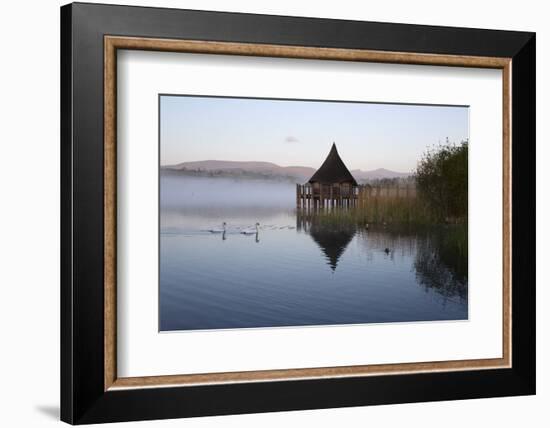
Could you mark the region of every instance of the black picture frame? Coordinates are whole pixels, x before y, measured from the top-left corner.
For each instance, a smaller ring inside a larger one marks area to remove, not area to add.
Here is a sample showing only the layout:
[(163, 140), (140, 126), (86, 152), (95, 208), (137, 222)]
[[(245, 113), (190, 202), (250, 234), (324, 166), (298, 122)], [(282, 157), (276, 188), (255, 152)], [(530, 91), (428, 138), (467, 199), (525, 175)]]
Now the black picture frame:
[[(535, 394), (535, 111), (535, 33), (291, 17), (77, 3), (61, 7), (61, 420), (73, 424), (78, 424), (291, 410)], [(103, 116), (104, 40), (105, 35), (359, 49), (436, 54), (502, 57), (512, 57), (512, 368), (356, 377), (119, 390), (104, 391), (104, 247)]]

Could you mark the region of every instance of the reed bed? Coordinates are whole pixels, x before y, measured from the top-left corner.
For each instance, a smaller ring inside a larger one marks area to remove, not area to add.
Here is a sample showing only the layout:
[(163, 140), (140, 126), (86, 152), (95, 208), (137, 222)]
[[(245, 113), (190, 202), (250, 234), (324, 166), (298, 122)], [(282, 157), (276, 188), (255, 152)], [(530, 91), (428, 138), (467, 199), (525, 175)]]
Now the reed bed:
[(432, 224), (437, 223), (436, 218), (427, 205), (417, 196), (415, 191), (410, 189), (382, 188), (371, 188), (360, 191), (356, 206), (344, 209), (318, 209), (315, 214), (320, 223), (328, 225), (332, 224), (337, 225), (348, 222), (358, 225), (375, 224)]
[(408, 189), (372, 189), (369, 191), (360, 192), (358, 196), (358, 201), (355, 211), (350, 213), (359, 223), (420, 224), (435, 223), (435, 217), (426, 204), (413, 192)]

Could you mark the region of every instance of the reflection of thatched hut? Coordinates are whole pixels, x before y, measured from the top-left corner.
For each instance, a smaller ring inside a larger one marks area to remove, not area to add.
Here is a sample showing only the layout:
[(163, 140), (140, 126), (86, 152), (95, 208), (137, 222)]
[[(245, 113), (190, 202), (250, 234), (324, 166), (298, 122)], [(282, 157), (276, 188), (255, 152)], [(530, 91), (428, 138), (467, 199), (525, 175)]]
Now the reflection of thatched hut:
[(320, 248), (326, 257), (327, 262), (333, 271), (336, 269), (339, 259), (346, 249), (348, 245), (355, 235), (355, 231), (350, 229), (333, 230), (316, 227), (315, 226), (310, 229), (309, 234)]
[(297, 203), (298, 207), (351, 206), (355, 204), (357, 197), (357, 182), (340, 157), (334, 142), (327, 157), (321, 166), (313, 175), (306, 185), (297, 185)]
[(327, 263), (333, 271), (335, 270), (340, 258), (357, 232), (357, 224), (344, 221), (340, 222), (329, 221), (327, 224), (317, 213), (309, 211), (298, 211), (296, 218), (296, 227), (299, 232), (304, 232), (311, 237), (318, 246), (324, 255)]

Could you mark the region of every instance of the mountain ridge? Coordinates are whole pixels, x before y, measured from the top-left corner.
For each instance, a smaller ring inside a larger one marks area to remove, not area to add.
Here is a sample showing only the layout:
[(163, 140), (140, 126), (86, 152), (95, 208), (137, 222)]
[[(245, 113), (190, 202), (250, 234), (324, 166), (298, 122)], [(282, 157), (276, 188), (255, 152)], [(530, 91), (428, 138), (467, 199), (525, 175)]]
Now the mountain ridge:
[[(221, 172), (237, 174), (244, 174), (248, 173), (265, 175), (270, 176), (291, 177), (306, 181), (313, 175), (316, 170), (315, 168), (297, 165), (293, 166), (281, 166), (272, 162), (258, 161), (238, 161), (216, 160), (203, 160), (199, 161), (183, 162), (175, 164), (161, 166), (161, 170), (187, 172), (203, 173)], [(379, 168), (366, 171), (358, 169), (350, 171), (357, 180), (362, 180), (406, 177), (412, 175), (411, 173), (398, 172), (383, 168)]]

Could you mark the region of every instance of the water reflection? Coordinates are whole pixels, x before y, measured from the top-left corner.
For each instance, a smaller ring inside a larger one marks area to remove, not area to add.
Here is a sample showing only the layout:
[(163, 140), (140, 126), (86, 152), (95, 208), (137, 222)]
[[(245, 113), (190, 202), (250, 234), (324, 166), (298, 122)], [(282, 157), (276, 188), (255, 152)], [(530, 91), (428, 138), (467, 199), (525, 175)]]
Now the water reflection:
[(339, 259), (342, 255), (356, 234), (357, 228), (354, 224), (333, 222), (331, 225), (324, 224), (315, 214), (305, 213), (298, 211), (296, 215), (297, 231), (303, 231), (310, 235), (314, 242), (318, 245), (325, 257), (327, 263), (333, 271), (336, 269)]
[(457, 297), (465, 301), (468, 297), (468, 261), (467, 226), (449, 226), (445, 227), (433, 228), (426, 233), (426, 238), (419, 242), (414, 266), (416, 271), (416, 277), (419, 283), (428, 289), (434, 289), (445, 297)]
[[(160, 330), (214, 329), (449, 320), (468, 319), (468, 297), (467, 228), (458, 226), (402, 228), (378, 225), (366, 226), (349, 220), (347, 215), (322, 216), (295, 211), (292, 188), (279, 190), (271, 183), (277, 195), (288, 195), (275, 202), (270, 199), (263, 203), (255, 190), (257, 186), (254, 182), (250, 190), (242, 183), (220, 204), (207, 192), (202, 192), (196, 179), (191, 187), (187, 181), (180, 186), (170, 181), (173, 190), (167, 196), (161, 191), (160, 228)], [(227, 226), (225, 232), (212, 234), (209, 230), (218, 230), (225, 221)], [(249, 234), (240, 233), (252, 229), (259, 222), (258, 233)], [(186, 189), (196, 195), (188, 203)], [(207, 180), (205, 189), (215, 191), (214, 186)], [(235, 188), (235, 183), (227, 183), (227, 189)]]
[(362, 249), (367, 263), (373, 261), (375, 254), (382, 254), (390, 260), (395, 261), (397, 256), (401, 264), (403, 258), (411, 257), (413, 261), (411, 269), (414, 270), (417, 283), (426, 289), (430, 289), (445, 297), (456, 297), (466, 303), (468, 296), (468, 262), (467, 227), (463, 225), (420, 226), (416, 227), (389, 225), (360, 225), (350, 221), (333, 219), (311, 213), (297, 211), (296, 216), (297, 230), (308, 234), (320, 249), (331, 269), (336, 270), (339, 260), (354, 237)]

